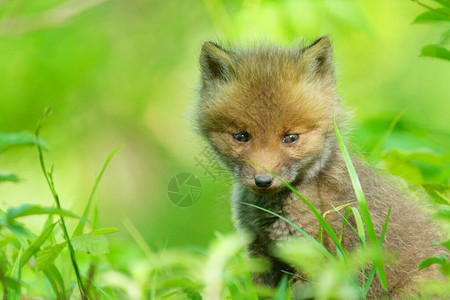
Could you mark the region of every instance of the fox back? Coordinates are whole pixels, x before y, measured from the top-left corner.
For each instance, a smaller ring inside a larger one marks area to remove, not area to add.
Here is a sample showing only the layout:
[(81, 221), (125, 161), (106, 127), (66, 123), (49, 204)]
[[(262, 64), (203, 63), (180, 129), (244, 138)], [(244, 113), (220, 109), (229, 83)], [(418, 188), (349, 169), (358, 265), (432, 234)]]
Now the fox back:
[[(254, 277), (254, 282), (275, 286), (281, 278), (283, 270), (296, 271), (273, 256), (273, 244), (299, 233), (284, 221), (270, 214), (246, 205), (241, 202), (254, 204), (281, 215), (317, 239), (319, 223), (295, 194), (291, 192), (279, 178), (291, 185), (322, 214), (336, 207), (356, 201), (352, 185), (336, 140), (333, 123), (334, 117), (339, 128), (345, 130), (345, 115), (337, 93), (332, 48), (328, 38), (321, 38), (309, 46), (289, 49), (272, 46), (262, 46), (247, 50), (238, 49), (226, 50), (209, 41), (203, 45), (200, 58), (202, 82), (197, 110), (197, 121), (199, 130), (224, 164), (234, 175), (236, 182), (233, 196), (235, 221), (238, 229), (251, 232), (255, 237), (249, 248), (250, 254), (267, 258), (273, 263), (270, 272)], [(395, 297), (397, 287), (406, 292), (412, 292), (416, 282), (432, 275), (427, 271), (417, 274), (417, 264), (423, 259), (437, 252), (430, 244), (437, 236), (425, 216), (419, 212), (394, 188), (358, 159), (352, 158), (366, 196), (376, 233), (380, 235), (388, 210), (392, 209), (383, 246), (396, 254), (398, 259), (396, 267), (387, 269), (388, 294)], [(360, 240), (347, 226), (343, 239), (343, 245), (347, 251), (358, 248)], [(343, 219), (336, 214), (328, 217), (327, 221), (335, 232), (340, 232)], [(385, 292), (374, 282), (369, 293), (369, 297), (381, 297)], [(336, 250), (329, 237), (323, 237), (324, 246), (332, 253)], [(350, 223), (356, 227), (355, 219), (349, 219)]]

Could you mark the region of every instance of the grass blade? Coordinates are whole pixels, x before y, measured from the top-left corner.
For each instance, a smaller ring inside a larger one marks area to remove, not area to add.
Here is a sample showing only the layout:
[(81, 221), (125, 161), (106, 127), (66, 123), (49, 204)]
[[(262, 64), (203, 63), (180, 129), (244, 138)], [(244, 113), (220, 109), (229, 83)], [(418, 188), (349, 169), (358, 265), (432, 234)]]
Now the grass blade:
[(138, 245), (143, 253), (149, 258), (153, 258), (154, 256), (151, 249), (145, 240), (137, 229), (127, 216), (123, 215), (122, 214), (121, 220), (123, 224), (132, 237)]
[(42, 245), (47, 239), (52, 232), (55, 226), (58, 222), (54, 222), (56, 223), (51, 224), (45, 228), (41, 234), (27, 249), (23, 254), (21, 261), (21, 267), (23, 267), (28, 261), (39, 249)]
[[(255, 290), (253, 286), (253, 281), (252, 283), (250, 272), (246, 269), (244, 273), (242, 276), (242, 281), (246, 294), (246, 299), (253, 300), (258, 300), (258, 297)], [(237, 264), (241, 266), (245, 264), (241, 254), (237, 253), (235, 256), (235, 260)]]
[(21, 279), (21, 266), (20, 268), (22, 254), (23, 252), (23, 248), (21, 248), (18, 254), (14, 264), (10, 272), (10, 277), (11, 277), (19, 282), (19, 284), (18, 289), (7, 289), (7, 292), (6, 299), (11, 300), (20, 300), (21, 292), (21, 283), (20, 285)]
[[(379, 247), (381, 248), (383, 244), (386, 231), (387, 230), (388, 222), (390, 215), (391, 211), (391, 207), (390, 207), (387, 214), (380, 236), (379, 243)], [(374, 266), (372, 266), (366, 284), (365, 288), (364, 286), (363, 295), (364, 299), (365, 299), (368, 292), (373, 279), (375, 273), (375, 269)]]
[(288, 277), (285, 275), (284, 275), (278, 287), (274, 298), (272, 299), (277, 300), (284, 300), (288, 299), (287, 296), (288, 281)]
[(289, 184), (282, 179), (277, 175), (271, 172), (264, 167), (251, 161), (243, 160), (249, 163), (256, 165), (263, 169), (282, 182), (286, 186), (305, 203), (316, 218), (319, 222), (320, 226), (322, 226), (328, 235), (332, 240), (338, 249), (342, 254), (345, 259), (345, 253), (339, 240), (334, 232), (328, 223), (324, 218), (309, 201), (305, 199), (302, 195)]
[(302, 234), (320, 250), (324, 255), (325, 256), (332, 261), (336, 260), (335, 259), (333, 255), (320, 243), (304, 231), (289, 220), (280, 215), (276, 213), (266, 209), (259, 206), (244, 202), (241, 202), (242, 204), (250, 206), (271, 214), (281, 219), (290, 225)]
[[(373, 247), (378, 247), (381, 252), (381, 248), (378, 242), (368, 207), (358, 176), (352, 162), (341, 136), (336, 123), (335, 116), (333, 116), (333, 122), (337, 140), (343, 156), (351, 181), (360, 209), (364, 223), (367, 234), (370, 242)], [(387, 290), (387, 285), (385, 272), (382, 263), (374, 262), (374, 264), (381, 285), (384, 290)]]
[[(40, 164), (42, 170), (55, 202), (58, 209), (62, 209), (61, 208), (59, 197), (55, 189), (52, 176), (52, 172), (48, 172), (46, 168), (43, 156), (43, 150), (39, 141), (39, 132), (41, 128), (42, 121), (49, 115), (50, 111), (49, 109), (46, 109), (43, 116), (39, 122), (35, 134), (37, 143), (36, 143), (38, 151)], [(80, 295), (83, 300), (87, 300), (87, 298), (83, 285), (78, 265), (76, 260), (76, 256), (65, 224), (64, 217), (60, 214), (60, 222), (64, 237), (67, 243), (71, 259), (72, 264), (75, 272), (80, 293)]]
[(117, 148), (113, 151), (110, 154), (105, 161), (99, 175), (97, 177), (95, 181), (94, 185), (92, 189), (87, 203), (85, 208), (81, 219), (74, 231), (72, 235), (72, 239), (73, 238), (82, 234), (84, 226), (88, 218), (88, 216), (92, 202), (98, 186), (103, 175), (108, 165), (112, 159), (124, 145), (123, 143), (122, 145)]
[(59, 271), (54, 264), (49, 267), (43, 270), (43, 272), (46, 277), (49, 281), (54, 293), (56, 297), (56, 299), (60, 299), (64, 300), (69, 298), (65, 295), (65, 290), (64, 281)]
[(51, 215), (56, 214), (60, 216), (65, 216), (75, 218), (80, 218), (76, 215), (71, 212), (60, 208), (50, 207), (44, 207), (37, 205), (26, 204), (19, 207), (9, 209), (6, 214), (6, 221), (8, 222), (17, 218), (21, 217), (39, 215)]
[[(349, 206), (350, 205), (354, 204), (354, 202), (349, 202), (351, 203), (344, 204), (334, 208), (327, 211), (323, 214), (323, 217), (326, 218), (326, 215), (331, 214), (329, 213), (338, 212), (338, 214), (340, 210)], [(322, 233), (323, 229), (321, 225), (319, 223), (319, 229), (318, 240), (321, 244), (322, 242)], [(342, 234), (343, 232), (341, 232), (341, 236), (339, 238), (339, 243), (341, 243), (342, 239)], [(344, 222), (343, 226), (345, 226), (345, 219)], [(342, 230), (343, 231), (343, 227)]]
[(364, 225), (361, 215), (357, 208), (352, 207), (350, 208), (355, 218), (355, 220), (357, 227), (357, 234), (359, 238), (360, 242), (362, 248), (365, 248), (366, 244), (366, 237)]
[(405, 114), (407, 110), (408, 109), (405, 109), (399, 113), (392, 121), (390, 124), (388, 129), (383, 136), (374, 147), (371, 152), (369, 159), (370, 164), (374, 164), (379, 160), (383, 147), (387, 140), (389, 136), (392, 132), (395, 127), (401, 119)]

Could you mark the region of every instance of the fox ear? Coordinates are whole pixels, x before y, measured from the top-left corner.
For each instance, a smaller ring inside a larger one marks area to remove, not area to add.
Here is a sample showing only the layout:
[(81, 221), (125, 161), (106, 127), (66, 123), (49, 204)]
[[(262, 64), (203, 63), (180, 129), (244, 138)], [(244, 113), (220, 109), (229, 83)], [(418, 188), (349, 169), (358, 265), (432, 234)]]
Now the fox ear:
[(202, 77), (203, 84), (205, 85), (211, 82), (218, 80), (228, 81), (234, 76), (235, 72), (234, 65), (230, 53), (220, 47), (216, 44), (212, 42), (207, 42), (203, 44), (200, 57), (200, 62)]
[(309, 74), (313, 76), (313, 78), (324, 79), (330, 79), (334, 80), (334, 71), (333, 56), (333, 52), (330, 40), (328, 37), (322, 37), (317, 40), (309, 46), (303, 49), (302, 50), (300, 64), (301, 72)]

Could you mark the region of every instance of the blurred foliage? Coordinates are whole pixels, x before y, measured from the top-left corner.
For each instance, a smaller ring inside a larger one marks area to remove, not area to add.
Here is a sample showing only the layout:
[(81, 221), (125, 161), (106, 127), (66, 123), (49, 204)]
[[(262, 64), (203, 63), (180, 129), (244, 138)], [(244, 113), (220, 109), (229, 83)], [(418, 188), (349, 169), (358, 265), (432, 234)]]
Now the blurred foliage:
[[(79, 266), (93, 298), (135, 299), (164, 297), (198, 299), (206, 291), (234, 299), (250, 299), (263, 294), (282, 300), (286, 282), (275, 291), (251, 286), (248, 272), (264, 270), (264, 263), (251, 261), (243, 250), (245, 243), (233, 236), (218, 238), (213, 233), (233, 231), (229, 200), (232, 179), (216, 168), (205, 153), (205, 146), (193, 132), (192, 116), (199, 76), (197, 58), (202, 42), (209, 40), (222, 42), (235, 41), (250, 45), (262, 40), (284, 45), (303, 38), (309, 41), (328, 34), (333, 40), (340, 93), (346, 104), (355, 110), (353, 130), (348, 136), (359, 152), (375, 165), (403, 178), (413, 188), (429, 195), (436, 218), (448, 226), (450, 215), (450, 155), (449, 48), (449, 2), (445, 0), (414, 1), (270, 0), (135, 0), (76, 0), (0, 1), (0, 162), (0, 168), (13, 171), (0, 173), (0, 282), (10, 288), (10, 297), (17, 298), (19, 294), (68, 297), (74, 290), (76, 282), (61, 228), (47, 215), (66, 216), (68, 229), (81, 233), (75, 243)], [(47, 154), (56, 166), (52, 171), (63, 209), (52, 208), (53, 200), (44, 184), (35, 151), (23, 146), (36, 146), (36, 140), (31, 133), (44, 108), (53, 106), (54, 115), (48, 120), (42, 134), (52, 148)], [(193, 207), (181, 208), (172, 204), (167, 197), (167, 185), (171, 178), (182, 171), (196, 174), (202, 183), (202, 197)], [(342, 295), (353, 295), (354, 287), (342, 273), (342, 265), (336, 264), (323, 269), (324, 281), (341, 283)], [(102, 161), (110, 151), (124, 142), (124, 147), (111, 164), (98, 191), (89, 195)], [(437, 263), (448, 271), (448, 262), (441, 258), (430, 258), (422, 267)], [(103, 240), (109, 229), (95, 233), (102, 226), (122, 229)], [(300, 259), (317, 253), (298, 253)], [(189, 251), (174, 250), (180, 247), (190, 247)], [(213, 240), (210, 250), (202, 250)], [(91, 238), (98, 233), (103, 238)], [(93, 256), (108, 251), (108, 255)]]

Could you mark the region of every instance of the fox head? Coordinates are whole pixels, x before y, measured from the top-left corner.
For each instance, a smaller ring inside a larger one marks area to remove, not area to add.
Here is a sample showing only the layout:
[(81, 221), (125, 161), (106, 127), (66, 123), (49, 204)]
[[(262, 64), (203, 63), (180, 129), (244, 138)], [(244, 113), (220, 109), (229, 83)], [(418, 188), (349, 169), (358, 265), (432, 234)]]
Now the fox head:
[(304, 48), (288, 49), (277, 47), (263, 46), (248, 50), (235, 49), (226, 50), (211, 42), (206, 42), (202, 47), (200, 59), (202, 85), (200, 91), (200, 99), (198, 105), (198, 128), (213, 148), (242, 184), (257, 193), (272, 193), (287, 187), (271, 174), (274, 174), (290, 184), (317, 175), (324, 166), (336, 146), (333, 125), (333, 111), (338, 121), (340, 116), (339, 101), (336, 89), (332, 49), (329, 39), (325, 37)]

